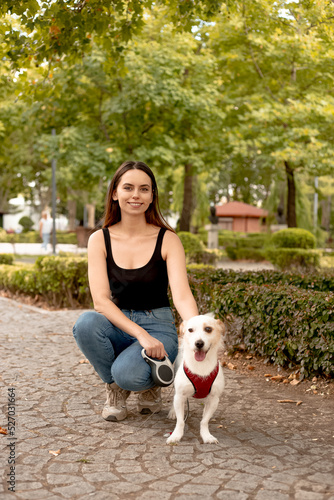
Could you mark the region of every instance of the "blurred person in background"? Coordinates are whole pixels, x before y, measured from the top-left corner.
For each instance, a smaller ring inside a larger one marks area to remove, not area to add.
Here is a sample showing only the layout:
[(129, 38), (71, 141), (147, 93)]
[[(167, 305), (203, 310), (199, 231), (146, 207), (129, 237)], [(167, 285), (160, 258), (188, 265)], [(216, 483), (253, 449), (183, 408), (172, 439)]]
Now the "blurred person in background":
[(40, 236), (42, 240), (42, 248), (45, 252), (47, 251), (47, 247), (50, 241), (50, 237), (52, 232), (53, 225), (53, 221), (46, 210), (44, 210), (41, 215), (41, 219), (39, 223), (39, 230)]

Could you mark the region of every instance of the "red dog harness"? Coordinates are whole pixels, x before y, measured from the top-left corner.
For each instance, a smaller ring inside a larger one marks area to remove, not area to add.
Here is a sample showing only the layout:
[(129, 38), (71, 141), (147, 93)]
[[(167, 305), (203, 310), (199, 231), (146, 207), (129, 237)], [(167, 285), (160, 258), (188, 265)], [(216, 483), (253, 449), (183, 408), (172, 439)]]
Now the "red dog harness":
[(185, 364), (183, 366), (185, 374), (193, 385), (195, 392), (193, 395), (194, 398), (201, 399), (207, 397), (211, 390), (211, 388), (217, 376), (219, 369), (219, 361), (215, 368), (209, 375), (204, 377), (194, 374), (187, 368)]

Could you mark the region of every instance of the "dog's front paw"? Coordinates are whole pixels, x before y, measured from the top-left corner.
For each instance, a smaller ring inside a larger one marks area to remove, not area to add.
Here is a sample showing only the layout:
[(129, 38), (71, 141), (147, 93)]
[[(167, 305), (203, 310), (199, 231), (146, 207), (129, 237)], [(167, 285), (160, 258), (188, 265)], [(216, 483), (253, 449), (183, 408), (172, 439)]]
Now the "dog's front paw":
[(174, 407), (172, 407), (169, 412), (167, 418), (173, 420), (177, 419), (176, 418), (175, 410)]
[(214, 436), (209, 433), (205, 434), (203, 433), (201, 436), (203, 440), (203, 443), (208, 444), (219, 444), (219, 442)]
[(175, 444), (179, 442), (180, 442), (181, 438), (182, 438), (182, 434), (176, 433), (175, 434), (175, 430), (166, 441), (166, 444)]

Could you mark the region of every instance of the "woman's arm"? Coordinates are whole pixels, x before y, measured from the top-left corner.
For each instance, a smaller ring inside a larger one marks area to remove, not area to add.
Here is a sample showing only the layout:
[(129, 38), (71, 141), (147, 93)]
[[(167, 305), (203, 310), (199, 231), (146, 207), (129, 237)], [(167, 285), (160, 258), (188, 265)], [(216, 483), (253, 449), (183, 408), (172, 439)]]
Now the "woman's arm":
[(171, 288), (172, 296), (174, 304), (182, 319), (186, 320), (199, 314), (195, 300), (190, 289), (187, 275), (185, 254), (183, 246), (178, 236), (174, 233), (170, 231), (167, 231), (163, 241), (163, 255), (165, 252), (169, 282)]
[(103, 315), (114, 325), (130, 335), (138, 339), (139, 343), (144, 347), (148, 356), (159, 359), (163, 358), (167, 354), (162, 343), (153, 337), (145, 330), (127, 317), (111, 300), (111, 295), (109, 282), (107, 273), (106, 252), (104, 238), (102, 230), (98, 230), (90, 236), (88, 244), (88, 272), (89, 284), (95, 310)]

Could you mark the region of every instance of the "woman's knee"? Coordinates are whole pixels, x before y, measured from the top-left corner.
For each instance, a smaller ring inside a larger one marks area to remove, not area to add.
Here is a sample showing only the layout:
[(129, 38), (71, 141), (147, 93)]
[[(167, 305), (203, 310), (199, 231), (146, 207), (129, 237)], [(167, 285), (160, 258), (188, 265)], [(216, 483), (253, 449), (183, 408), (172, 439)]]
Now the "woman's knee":
[(95, 332), (100, 331), (108, 320), (104, 316), (99, 313), (95, 311), (87, 311), (81, 314), (73, 327), (73, 334), (76, 339), (81, 338), (85, 338), (88, 334), (91, 338)]

